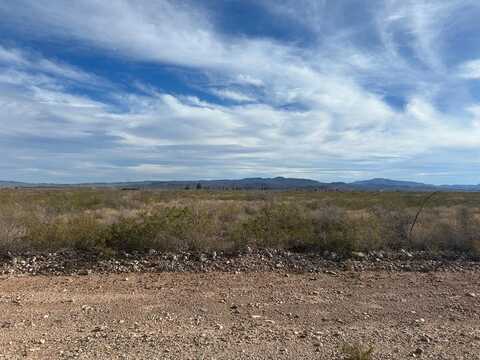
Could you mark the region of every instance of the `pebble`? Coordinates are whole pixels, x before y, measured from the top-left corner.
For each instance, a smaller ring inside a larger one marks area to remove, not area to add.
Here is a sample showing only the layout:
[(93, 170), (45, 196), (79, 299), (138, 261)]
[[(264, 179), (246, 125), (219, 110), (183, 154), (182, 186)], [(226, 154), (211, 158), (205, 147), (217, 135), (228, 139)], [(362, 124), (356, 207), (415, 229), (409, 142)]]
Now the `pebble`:
[(417, 357), (421, 356), (424, 352), (425, 351), (421, 348), (418, 348), (414, 350), (412, 354), (413, 357)]

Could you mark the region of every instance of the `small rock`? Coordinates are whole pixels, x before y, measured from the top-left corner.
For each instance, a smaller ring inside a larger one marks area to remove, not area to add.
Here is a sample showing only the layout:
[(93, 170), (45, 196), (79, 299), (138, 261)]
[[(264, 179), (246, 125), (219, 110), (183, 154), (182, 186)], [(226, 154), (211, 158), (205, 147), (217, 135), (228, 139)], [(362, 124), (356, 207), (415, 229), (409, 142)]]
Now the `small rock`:
[(423, 324), (425, 323), (425, 319), (423, 318), (419, 318), (421, 319), (416, 319), (415, 322), (417, 324)]
[(418, 348), (414, 350), (412, 354), (413, 357), (417, 357), (422, 355), (424, 351), (422, 348)]
[(401, 249), (400, 252), (404, 255), (409, 258), (412, 258), (413, 256), (412, 254), (407, 251), (403, 249)]
[(333, 271), (327, 270), (325, 270), (324, 273), (329, 275), (336, 276), (337, 276), (337, 273)]
[(359, 259), (362, 259), (366, 258), (367, 255), (365, 253), (361, 252), (352, 252), (352, 256)]

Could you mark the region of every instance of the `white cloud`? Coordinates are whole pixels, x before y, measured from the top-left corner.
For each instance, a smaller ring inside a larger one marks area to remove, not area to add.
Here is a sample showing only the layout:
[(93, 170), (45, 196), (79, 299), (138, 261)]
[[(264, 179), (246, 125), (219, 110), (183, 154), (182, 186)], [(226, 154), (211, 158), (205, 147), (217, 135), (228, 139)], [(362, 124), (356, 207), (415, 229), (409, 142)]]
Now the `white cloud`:
[(183, 173), (189, 171), (189, 167), (181, 166), (175, 166), (171, 164), (166, 165), (154, 164), (142, 164), (134, 166), (128, 168), (135, 172), (148, 176), (156, 175), (157, 176), (171, 175), (177, 173)]
[(31, 27), (40, 35), (45, 34), (62, 38), (73, 38), (131, 58), (149, 61), (161, 61), (183, 65), (206, 66), (220, 65), (224, 62), (227, 49), (218, 41), (208, 20), (199, 7), (194, 9), (181, 3), (164, 0), (154, 2), (146, 1), (133, 2), (122, 0), (107, 2), (92, 0), (84, 0), (70, 4), (57, 0), (46, 2), (33, 2), (20, 0), (15, 6), (0, 5), (0, 10), (20, 15), (26, 20), (25, 27)]
[(250, 75), (239, 74), (236, 79), (236, 82), (239, 84), (251, 85), (257, 87), (262, 87), (264, 84), (262, 80), (257, 78), (255, 78)]
[(480, 59), (478, 59), (474, 60), (468, 61), (460, 65), (460, 69), (459, 72), (460, 76), (466, 79), (480, 79)]
[(231, 90), (225, 89), (218, 90), (216, 89), (211, 91), (213, 92), (212, 93), (219, 97), (223, 99), (229, 99), (238, 102), (251, 102), (256, 100), (254, 98), (243, 93)]
[(24, 58), (18, 50), (8, 49), (1, 46), (0, 47), (0, 63), (3, 63), (19, 65), (24, 65), (28, 64), (25, 60)]

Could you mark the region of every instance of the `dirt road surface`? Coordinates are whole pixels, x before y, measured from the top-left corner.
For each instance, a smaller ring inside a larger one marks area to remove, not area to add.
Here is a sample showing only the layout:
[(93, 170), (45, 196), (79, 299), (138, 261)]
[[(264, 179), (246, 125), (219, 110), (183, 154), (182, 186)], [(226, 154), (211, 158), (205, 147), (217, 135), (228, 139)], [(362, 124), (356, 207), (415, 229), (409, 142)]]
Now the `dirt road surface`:
[(4, 276), (0, 278), (0, 358), (11, 359), (296, 359), (343, 359), (338, 350), (344, 342), (374, 345), (374, 359), (480, 359), (480, 274), (475, 272), (390, 273), (378, 271), (357, 273), (346, 272), (313, 274), (257, 273), (146, 273), (75, 276)]

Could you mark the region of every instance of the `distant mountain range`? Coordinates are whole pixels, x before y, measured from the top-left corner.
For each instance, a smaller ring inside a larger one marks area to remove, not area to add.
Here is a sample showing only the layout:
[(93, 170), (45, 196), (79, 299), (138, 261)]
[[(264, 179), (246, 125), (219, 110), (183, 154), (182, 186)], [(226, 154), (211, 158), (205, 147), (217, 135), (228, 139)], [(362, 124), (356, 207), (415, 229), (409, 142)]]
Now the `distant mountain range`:
[(0, 181), (0, 188), (3, 187), (16, 187), (31, 186), (35, 184), (24, 183), (22, 182), (8, 181)]
[(38, 183), (29, 183), (9, 181), (0, 181), (0, 187), (14, 188), (45, 187), (63, 188), (72, 187), (110, 187), (128, 189), (195, 189), (199, 188), (220, 189), (268, 189), (275, 190), (298, 189), (309, 189), (351, 191), (473, 191), (480, 191), (480, 185), (434, 185), (408, 181), (401, 181), (379, 178), (369, 180), (350, 182), (352, 183), (340, 182), (325, 183), (309, 179), (277, 177), (273, 178), (249, 178), (234, 180), (203, 180), (181, 181), (148, 181), (103, 183), (60, 184)]

